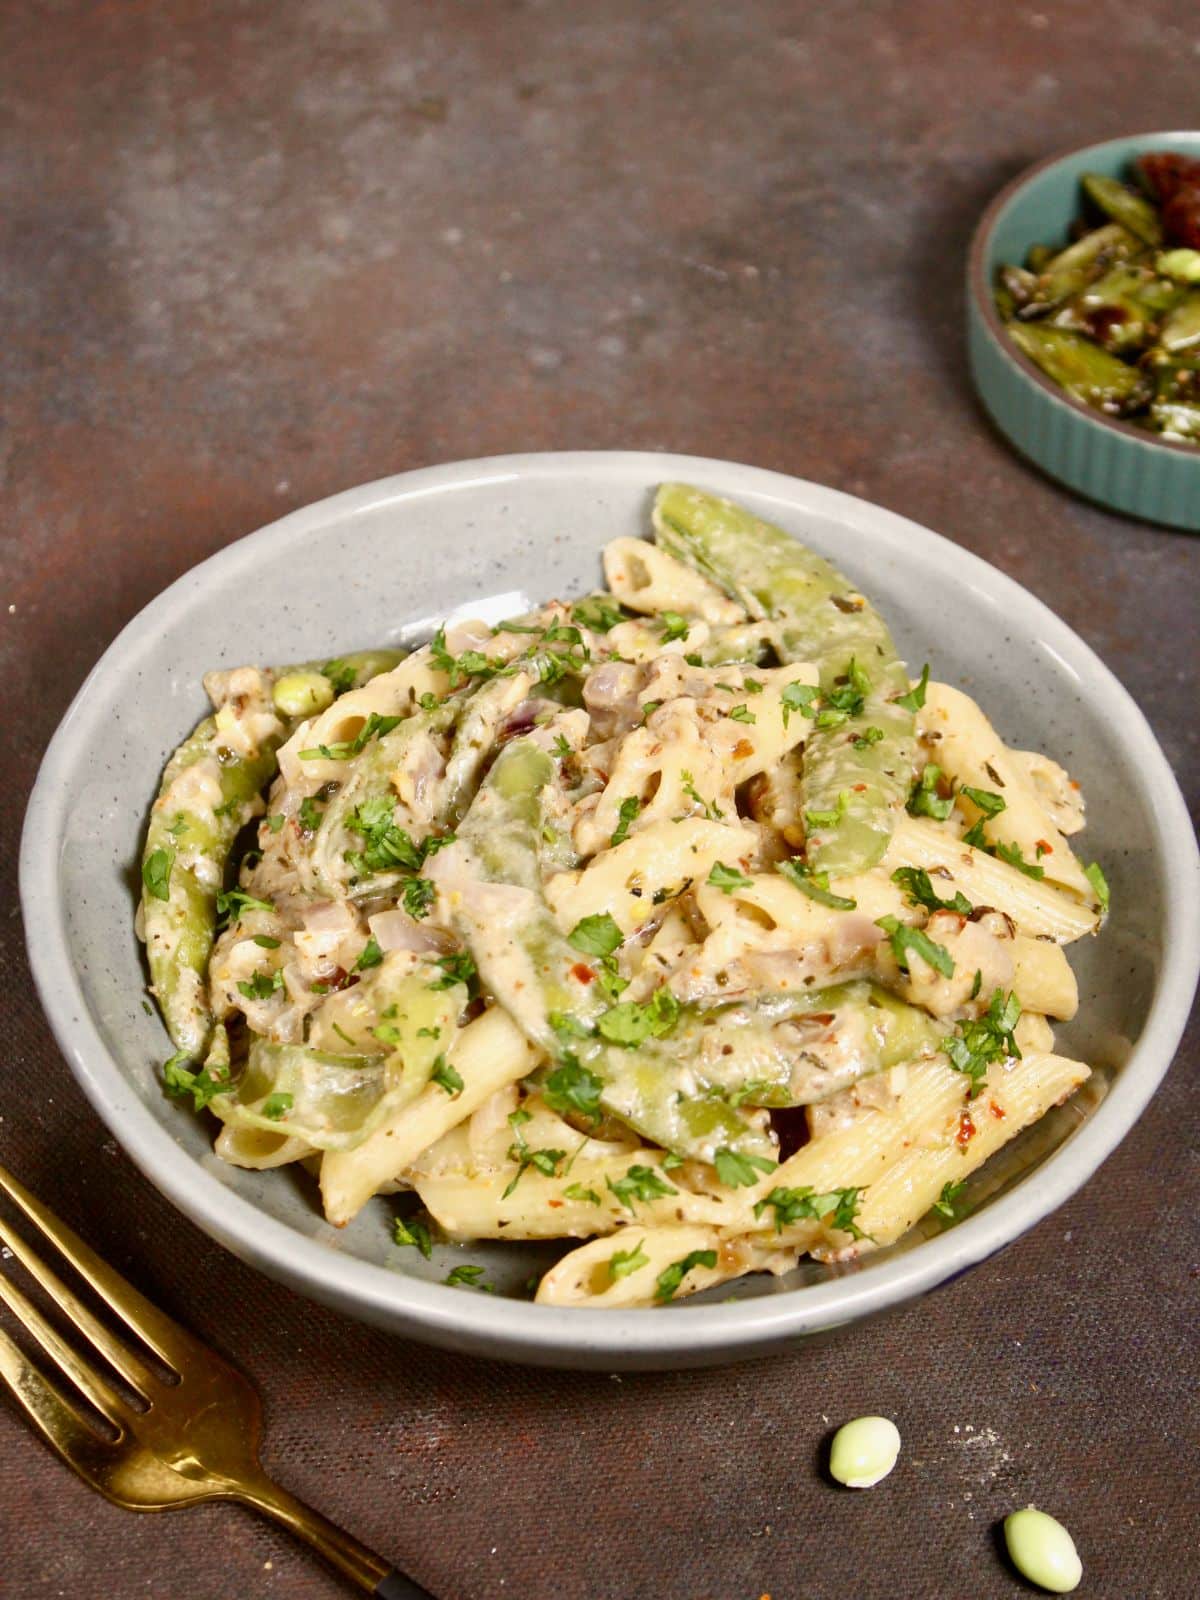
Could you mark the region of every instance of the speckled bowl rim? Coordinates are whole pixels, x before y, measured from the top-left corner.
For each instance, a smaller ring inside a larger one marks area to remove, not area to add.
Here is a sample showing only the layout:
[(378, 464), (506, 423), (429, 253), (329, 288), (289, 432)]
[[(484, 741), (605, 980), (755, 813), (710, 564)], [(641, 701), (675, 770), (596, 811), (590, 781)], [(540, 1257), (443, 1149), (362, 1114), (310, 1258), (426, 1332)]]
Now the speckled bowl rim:
[[(843, 493), (760, 468), (711, 459), (644, 452), (579, 452), (499, 457), (430, 467), (370, 483), (301, 509), (226, 548), (177, 580), (127, 625), (86, 679), (46, 751), (27, 811), (20, 858), (21, 897), (31, 969), (55, 1036), (85, 1094), (138, 1167), (173, 1204), (235, 1255), (300, 1292), (393, 1331), (471, 1353), (548, 1365), (645, 1368), (697, 1365), (761, 1354), (885, 1309), (946, 1282), (1009, 1244), (1077, 1191), (1126, 1134), (1165, 1074), (1185, 1024), (1200, 962), (1200, 862), (1184, 803), (1169, 765), (1133, 699), (1085, 643), (1034, 596), (981, 559), (909, 520)], [(664, 1312), (575, 1310), (468, 1294), (338, 1253), (257, 1209), (182, 1154), (168, 1129), (140, 1100), (91, 1018), (71, 959), (59, 881), (59, 859), (75, 762), (98, 689), (122, 680), (126, 656), (171, 625), (198, 588), (233, 583), (269, 549), (277, 561), (333, 519), (387, 506), (402, 515), (406, 503), (465, 486), (572, 479), (591, 485), (689, 479), (838, 521), (885, 554), (917, 550), (936, 559), (949, 589), (973, 587), (1017, 617), (1060, 658), (1117, 732), (1141, 784), (1165, 887), (1162, 966), (1144, 1031), (1104, 1100), (1071, 1138), (1038, 1166), (1038, 1182), (1023, 1181), (970, 1219), (869, 1271), (731, 1304), (681, 1305)]]
[(986, 265), (996, 221), (1010, 202), (1034, 180), (1051, 169), (1078, 156), (1149, 139), (1164, 141), (1200, 139), (1200, 130), (1148, 131), (1069, 147), (1034, 163), (1013, 178), (990, 202), (973, 232), (968, 252), (968, 291), (989, 336), (1007, 360), (1055, 404), (1080, 415), (1097, 428), (1121, 434), (1149, 452), (1190, 457), (1200, 471), (1200, 447), (1157, 438), (1132, 424), (1110, 417), (1065, 392), (1048, 378), (1035, 363), (1010, 341), (996, 309)]

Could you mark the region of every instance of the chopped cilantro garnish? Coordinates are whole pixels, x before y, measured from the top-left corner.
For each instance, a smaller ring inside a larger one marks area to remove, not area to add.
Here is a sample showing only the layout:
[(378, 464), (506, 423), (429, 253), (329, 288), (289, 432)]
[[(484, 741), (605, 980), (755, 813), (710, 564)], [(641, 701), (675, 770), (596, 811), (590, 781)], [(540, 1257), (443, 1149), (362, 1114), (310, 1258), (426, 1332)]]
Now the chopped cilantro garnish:
[(273, 814), (265, 818), (266, 824), (272, 834), (276, 834), (280, 832), (284, 825), (286, 819), (283, 814)]
[(849, 799), (848, 791), (842, 789), (838, 795), (836, 807), (831, 810), (807, 810), (804, 815), (806, 829), (810, 832), (823, 828), (834, 827), (841, 821), (845, 813)]
[(757, 1219), (769, 1207), (775, 1211), (776, 1232), (803, 1220), (819, 1221), (830, 1217), (830, 1226), (836, 1230), (848, 1233), (856, 1239), (863, 1236), (855, 1221), (860, 1205), (861, 1187), (853, 1187), (817, 1194), (811, 1186), (785, 1187), (776, 1186), (753, 1207)]
[(177, 1098), (192, 1095), (194, 1110), (198, 1111), (205, 1108), (216, 1095), (228, 1092), (231, 1084), (224, 1073), (214, 1075), (206, 1066), (194, 1071), (186, 1065), (189, 1059), (186, 1050), (179, 1050), (165, 1062), (162, 1069), (164, 1087), (167, 1093)]
[(729, 719), (743, 724), (755, 724), (757, 719), (754, 713), (750, 712), (746, 704), (741, 704), (731, 709), (728, 714)]
[(1014, 843), (997, 842), (990, 852), (999, 859), (1016, 868), (1031, 879), (1042, 880), (1045, 876), (1045, 869), (1037, 864), (1026, 861), (1019, 846)]
[(718, 861), (713, 864), (706, 882), (728, 894), (737, 890), (752, 886), (753, 880), (738, 869)]
[(682, 770), (680, 775), (683, 792), (699, 806), (707, 820), (721, 820), (725, 814), (716, 804), (705, 801), (696, 788), (692, 773), (686, 770)]
[(261, 1114), (268, 1119), (274, 1121), (282, 1119), (286, 1113), (293, 1108), (293, 1096), (288, 1092), (277, 1091), (269, 1095), (262, 1105)]
[(431, 1081), (439, 1085), (445, 1092), (453, 1097), (457, 1097), (464, 1090), (464, 1081), (456, 1069), (446, 1062), (444, 1055), (438, 1053), (431, 1074)]
[(585, 954), (601, 957), (609, 956), (622, 944), (624, 935), (610, 913), (605, 912), (582, 918), (568, 936), (568, 943), (575, 949)]
[(907, 811), (914, 816), (927, 816), (936, 820), (944, 820), (949, 817), (954, 805), (953, 797), (942, 797), (937, 790), (942, 771), (939, 766), (929, 763), (924, 766), (921, 777), (915, 785), (907, 803)]
[(347, 858), (359, 876), (399, 869), (416, 872), (420, 869), (428, 852), (422, 845), (415, 844), (406, 830), (396, 824), (393, 802), (387, 795), (373, 795), (361, 803), (346, 817), (346, 827), (365, 838), (362, 851), (348, 853)]
[(556, 736), (552, 747), (555, 755), (560, 761), (569, 759), (574, 753), (571, 744), (561, 732)]
[(395, 1217), (393, 1224), (393, 1238), (396, 1245), (415, 1247), (425, 1259), (432, 1259), (432, 1238), (428, 1227), (421, 1219)]
[(600, 1015), (597, 1021), (597, 1031), (607, 1042), (630, 1049), (652, 1037), (661, 1037), (671, 1031), (678, 1019), (680, 1008), (675, 996), (665, 987), (659, 987), (645, 1004), (629, 1001), (616, 1004)]
[(770, 1173), (776, 1169), (777, 1163), (766, 1158), (740, 1153), (726, 1147), (715, 1151), (714, 1164), (719, 1182), (730, 1188), (753, 1186), (758, 1180), (755, 1172)]
[(717, 1264), (717, 1251), (710, 1249), (703, 1249), (690, 1252), (683, 1258), (669, 1265), (657, 1278), (654, 1298), (661, 1302), (669, 1301), (680, 1288), (687, 1275), (698, 1267), (715, 1268)]
[(485, 1270), (483, 1266), (475, 1264), (463, 1264), (452, 1269), (443, 1282), (450, 1286), (464, 1286), (477, 1288), (486, 1292), (494, 1292), (493, 1286), (481, 1281)]
[(1085, 873), (1095, 892), (1102, 913), (1108, 913), (1110, 902), (1110, 889), (1099, 863), (1093, 862), (1084, 869)]
[(620, 607), (610, 595), (597, 594), (576, 602), (571, 609), (572, 616), (576, 622), (592, 631), (605, 633), (615, 626), (624, 621), (625, 617)]
[(819, 689), (815, 686), (797, 682), (784, 686), (781, 694), (783, 726), (787, 729), (792, 712), (798, 712), (811, 719), (817, 714), (813, 703), (819, 697)]
[(793, 859), (778, 863), (777, 870), (791, 883), (811, 899), (830, 908), (847, 911), (856, 909), (857, 901), (853, 898), (841, 896), (831, 891), (829, 884), (829, 874), (825, 872), (815, 872), (798, 860)]
[(428, 915), (437, 894), (436, 886), (430, 879), (415, 877), (405, 881), (403, 888), (403, 901), (406, 912), (415, 920), (421, 920)]
[(876, 919), (876, 925), (888, 935), (893, 954), (902, 971), (909, 972), (908, 956), (914, 953), (945, 978), (953, 976), (955, 965), (953, 959), (945, 947), (932, 940), (921, 930), (902, 924), (894, 915)]
[(608, 1262), (611, 1279), (616, 1281), (627, 1276), (648, 1264), (650, 1259), (642, 1247), (643, 1240), (631, 1250), (614, 1252)]
[(633, 822), (637, 817), (642, 807), (642, 801), (637, 796), (629, 796), (621, 801), (618, 812), (618, 824), (610, 839), (610, 846), (617, 846), (626, 839)]
[(258, 910), (270, 913), (276, 909), (273, 903), (256, 898), (242, 890), (236, 888), (218, 893), (216, 900), (216, 909), (219, 917), (233, 922), (238, 920), (247, 910)]
[(320, 828), (323, 812), (313, 797), (305, 797), (300, 805), (298, 813), (298, 821), (301, 828), (308, 833), (314, 833)]
[(252, 1000), (264, 1000), (283, 987), (283, 970), (277, 969), (270, 973), (262, 971), (256, 972), (249, 981), (238, 981), (237, 986), (240, 993), (245, 997)]
[(981, 1092), (989, 1065), (993, 1062), (1022, 1057), (1013, 1032), (1021, 1013), (1020, 1003), (1012, 992), (1006, 996), (997, 987), (984, 1017), (960, 1022), (958, 1034), (941, 1040), (941, 1047), (953, 1067), (970, 1078), (970, 1094), (973, 1099)]
[(141, 869), (142, 878), (146, 891), (150, 896), (165, 901), (169, 899), (171, 874), (175, 858), (175, 851), (170, 848), (159, 847), (149, 853), (143, 861)]
[(930, 911), (947, 910), (969, 915), (973, 909), (971, 904), (960, 891), (956, 890), (952, 898), (948, 900), (939, 897), (933, 887), (928, 871), (922, 868), (900, 867), (891, 874), (892, 881), (901, 886), (912, 904), (927, 907)]
[(381, 964), (383, 960), (383, 952), (375, 936), (371, 934), (354, 964), (352, 971), (357, 972), (368, 970)]
[(531, 1167), (548, 1177), (557, 1177), (559, 1168), (566, 1157), (566, 1151), (557, 1149), (530, 1149), (521, 1130), (521, 1125), (531, 1120), (529, 1112), (521, 1108), (509, 1115), (508, 1120), (515, 1138), (507, 1151), (508, 1159), (517, 1163), (517, 1171), (503, 1192), (502, 1198), (507, 1199), (514, 1191), (527, 1169)]
[(691, 625), (689, 620), (677, 612), (668, 610), (659, 614), (659, 620), (663, 626), (663, 643), (685, 638), (690, 630)]
[(606, 1186), (622, 1205), (633, 1213), (635, 1200), (647, 1203), (657, 1198), (673, 1196), (679, 1192), (668, 1184), (655, 1168), (640, 1164), (630, 1166), (622, 1177), (615, 1181), (606, 1178)]
[(955, 1220), (956, 1214), (955, 1206), (958, 1199), (965, 1187), (965, 1179), (956, 1183), (948, 1181), (943, 1186), (938, 1199), (931, 1208), (949, 1220)]
[(271, 936), (260, 934), (252, 935), (252, 942), (258, 946), (265, 949), (271, 950), (280, 948), (281, 941)]
[(464, 951), (436, 959), (434, 964), (441, 969), (443, 976), (429, 983), (429, 989), (436, 991), (448, 989), (459, 983), (466, 985), (469, 989), (473, 989), (477, 980), (477, 970), (475, 962), (469, 952)]
[(398, 716), (382, 716), (373, 711), (353, 740), (339, 741), (331, 745), (322, 744), (314, 748), (306, 749), (299, 752), (300, 759), (304, 760), (321, 758), (326, 760), (343, 761), (352, 759), (360, 753), (371, 739), (384, 736), (398, 726), (402, 719)]
[(572, 1113), (593, 1120), (598, 1119), (600, 1111), (600, 1097), (603, 1087), (603, 1080), (576, 1060), (567, 1060), (547, 1076), (543, 1088), (544, 1097), (548, 1106), (561, 1114)]
[(896, 698), (895, 704), (914, 713), (924, 707), (930, 672), (929, 663), (923, 666), (919, 682), (907, 693)]
[(578, 1202), (598, 1206), (602, 1205), (602, 1197), (593, 1189), (575, 1182), (566, 1187), (563, 1192), (564, 1198)]

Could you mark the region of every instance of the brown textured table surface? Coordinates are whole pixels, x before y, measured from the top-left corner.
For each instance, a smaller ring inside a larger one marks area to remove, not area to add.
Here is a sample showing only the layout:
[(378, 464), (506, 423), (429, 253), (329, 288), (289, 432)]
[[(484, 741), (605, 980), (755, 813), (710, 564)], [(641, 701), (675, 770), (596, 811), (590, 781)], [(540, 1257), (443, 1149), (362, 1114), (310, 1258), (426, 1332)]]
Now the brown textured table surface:
[[(13, 1), (0, 9), (2, 627), (5, 1043), (0, 1153), (166, 1307), (242, 1361), (267, 1398), (269, 1464), (283, 1481), (402, 1562), (443, 1600), (758, 1600), (997, 1596), (1026, 1593), (995, 1554), (996, 1519), (1030, 1499), (1060, 1513), (1076, 1534), (1095, 1597), (1188, 1597), (1200, 1592), (1196, 1518), (1198, 1173), (1194, 1030), (1152, 1109), (1086, 1190), (1017, 1246), (943, 1292), (825, 1347), (735, 1370), (614, 1378), (499, 1368), (403, 1344), (294, 1298), (243, 1267), (171, 1211), (109, 1140), (60, 1061), (27, 980), (14, 888), (18, 826), (42, 748), (89, 666), (123, 623), (177, 573), (281, 512), (351, 484), (420, 464), (509, 450), (655, 446), (758, 462), (864, 495), (950, 535), (1030, 586), (1094, 645), (1139, 700), (1193, 797), (1197, 778), (1194, 617), (1200, 544), (1076, 503), (1013, 456), (973, 406), (964, 368), (960, 275), (971, 223), (1001, 181), (1053, 148), (1137, 129), (1195, 124), (1200, 78), (1200, 15), (1183, 0), (1040, 0), (1040, 5), (607, 3), (163, 0)], [(139, 1519), (109, 1507), (75, 1481), (0, 1402), (0, 1592), (27, 1600), (343, 1595), (340, 1584), (273, 1529), (230, 1507)], [(906, 1442), (902, 1470), (872, 1495), (835, 1494), (815, 1468), (829, 1425), (869, 1408), (897, 1416)]]

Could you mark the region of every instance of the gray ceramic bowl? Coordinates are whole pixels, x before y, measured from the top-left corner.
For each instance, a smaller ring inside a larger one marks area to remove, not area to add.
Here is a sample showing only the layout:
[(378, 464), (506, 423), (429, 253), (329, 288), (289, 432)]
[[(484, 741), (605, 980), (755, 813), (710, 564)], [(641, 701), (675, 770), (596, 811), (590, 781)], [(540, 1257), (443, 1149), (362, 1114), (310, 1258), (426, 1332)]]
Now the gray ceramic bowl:
[(1133, 158), (1151, 150), (1168, 150), (1200, 158), (1200, 132), (1171, 131), (1124, 137), (1082, 147), (1045, 160), (1021, 173), (994, 198), (978, 225), (969, 251), (967, 310), (969, 359), (976, 388), (992, 419), (1018, 449), (1048, 473), (1089, 498), (1145, 520), (1200, 531), (1200, 447), (1166, 440), (1126, 422), (1108, 417), (1068, 395), (1012, 344), (995, 308), (992, 287), (998, 265), (1023, 262), (1032, 244), (1065, 245), (1070, 224), (1082, 211), (1081, 175), (1092, 171), (1127, 180)]
[[(49, 747), (27, 814), (21, 861), (22, 903), (34, 976), (57, 1039), (93, 1105), (141, 1169), (176, 1206), (240, 1257), (302, 1292), (394, 1331), (470, 1352), (565, 1366), (670, 1367), (757, 1355), (870, 1314), (937, 1286), (1008, 1244), (1079, 1188), (1129, 1129), (1167, 1068), (1187, 1015), (1200, 945), (1200, 868), (1185, 810), (1167, 763), (1133, 701), (1089, 649), (1029, 593), (980, 560), (912, 523), (851, 497), (767, 471), (703, 459), (616, 453), (513, 457), (432, 468), (358, 488), (293, 514), (232, 546), (182, 577), (127, 626), (88, 678)], [(214, 665), (297, 659), (410, 637), (455, 608), (499, 618), (533, 596), (575, 593), (598, 581), (598, 551), (611, 536), (644, 534), (653, 486), (678, 477), (737, 498), (836, 559), (886, 611), (906, 656), (978, 695), (1009, 739), (1055, 753), (1082, 782), (1091, 806), (1087, 850), (1102, 861), (1113, 885), (1115, 919), (1102, 938), (1074, 947), (1083, 1003), (1078, 1021), (1061, 1032), (1062, 1047), (1092, 1062), (1106, 1088), (1044, 1121), (973, 1185), (974, 1214), (950, 1230), (928, 1229), (848, 1270), (803, 1268), (786, 1280), (746, 1279), (735, 1303), (691, 1301), (666, 1310), (610, 1313), (541, 1307), (518, 1297), (520, 1284), (547, 1252), (519, 1244), (440, 1249), (430, 1263), (389, 1243), (388, 1203), (379, 1199), (343, 1233), (324, 1224), (303, 1172), (244, 1173), (211, 1155), (211, 1127), (161, 1094), (156, 1069), (169, 1050), (161, 1024), (142, 1009), (146, 977), (133, 929), (133, 890), (142, 829), (165, 755), (204, 712), (200, 675)], [(449, 1263), (478, 1259), (510, 1297), (442, 1286)]]

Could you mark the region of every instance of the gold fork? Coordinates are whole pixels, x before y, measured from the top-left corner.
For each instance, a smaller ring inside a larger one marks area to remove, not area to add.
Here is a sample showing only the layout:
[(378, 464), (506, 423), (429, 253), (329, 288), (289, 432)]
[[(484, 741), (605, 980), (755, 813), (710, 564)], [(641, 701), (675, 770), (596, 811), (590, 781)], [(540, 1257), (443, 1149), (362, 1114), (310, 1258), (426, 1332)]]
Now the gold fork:
[[(0, 1272), (0, 1296), (67, 1381), (69, 1392), (48, 1380), (2, 1327), (0, 1331), (0, 1374), (35, 1426), (77, 1474), (119, 1507), (153, 1512), (215, 1499), (233, 1500), (265, 1514), (305, 1541), (359, 1587), (384, 1600), (432, 1600), (424, 1590), (346, 1532), (269, 1480), (257, 1459), (262, 1410), (257, 1392), (242, 1374), (147, 1301), (1, 1166), (0, 1187), (136, 1338), (127, 1342), (102, 1323), (25, 1241), (0, 1218), (0, 1239), (66, 1316), (81, 1340), (145, 1403), (142, 1410), (122, 1395), (99, 1363), (68, 1343), (20, 1288)], [(90, 1421), (78, 1403), (80, 1395), (111, 1425), (107, 1435)], [(152, 1353), (173, 1376), (168, 1380), (155, 1373), (137, 1345)]]

